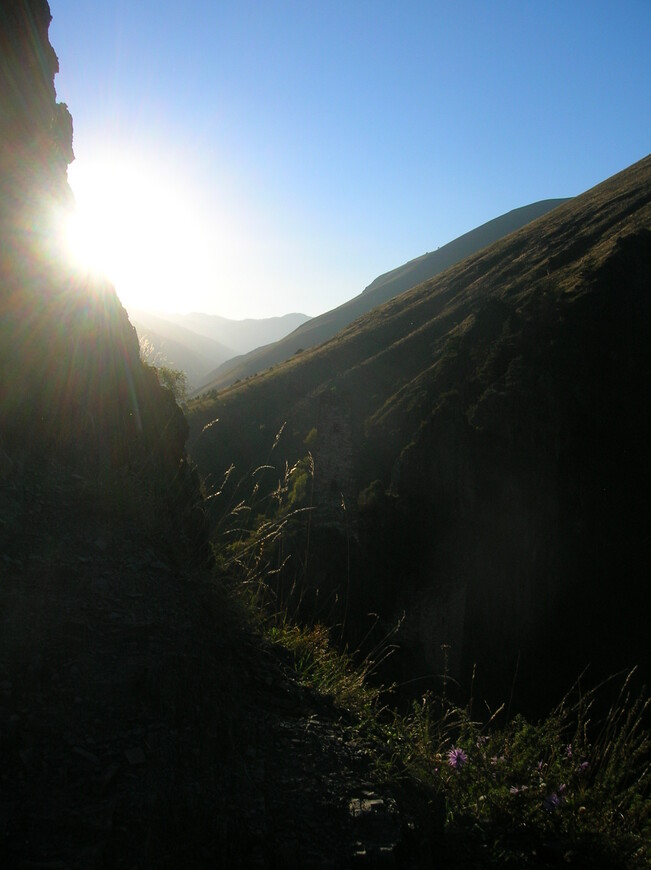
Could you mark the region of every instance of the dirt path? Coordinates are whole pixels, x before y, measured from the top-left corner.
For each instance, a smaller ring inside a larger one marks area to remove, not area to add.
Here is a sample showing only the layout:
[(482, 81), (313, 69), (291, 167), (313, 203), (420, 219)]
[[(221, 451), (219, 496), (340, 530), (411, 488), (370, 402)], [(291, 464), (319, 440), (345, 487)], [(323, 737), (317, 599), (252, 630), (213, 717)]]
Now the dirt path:
[(406, 794), (379, 783), (370, 748), (357, 743), (340, 710), (297, 684), (282, 651), (263, 644), (208, 573), (175, 565), (126, 526), (81, 507), (78, 482), (62, 485), (3, 490), (0, 565), (0, 865), (10, 868), (75, 868), (282, 867), (425, 866), (430, 847), (420, 825), (407, 809)]

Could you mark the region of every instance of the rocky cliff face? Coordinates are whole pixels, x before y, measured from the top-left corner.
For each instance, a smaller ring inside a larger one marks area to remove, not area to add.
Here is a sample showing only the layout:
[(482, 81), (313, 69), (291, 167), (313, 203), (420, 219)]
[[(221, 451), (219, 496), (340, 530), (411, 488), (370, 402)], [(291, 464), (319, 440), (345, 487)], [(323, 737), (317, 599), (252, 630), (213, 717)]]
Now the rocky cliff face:
[(9, 867), (123, 868), (339, 866), (429, 866), (439, 818), (429, 811), (430, 796), (402, 783), (394, 788), (378, 780), (376, 757), (356, 734), (350, 740), (339, 708), (296, 682), (291, 657), (264, 643), (212, 573), (197, 564), (205, 540), (196, 510), (200, 492), (184, 456), (185, 421), (171, 396), (139, 360), (136, 336), (111, 286), (73, 274), (58, 246), (55, 217), (46, 215), (48, 203), (64, 207), (69, 199), (64, 170), (70, 154), (51, 133), (57, 114), (52, 79), (57, 63), (47, 40), (48, 4), (24, 1), (0, 4), (0, 115), (2, 122), (0, 321), (0, 741), (3, 769), (0, 779), (0, 866)]
[(47, 37), (51, 16), (47, 0), (23, 0), (4, 4), (0, 16), (0, 50), (3, 60), (0, 71), (0, 222), (4, 255), (24, 253), (32, 243), (45, 241), (54, 232), (60, 210), (71, 205), (71, 196), (66, 177), (67, 165), (73, 160), (72, 141), (72, 120), (65, 104), (56, 102), (54, 77), (58, 69), (58, 59)]
[(67, 180), (67, 165), (72, 161), (72, 121), (65, 105), (56, 102), (54, 79), (59, 64), (48, 38), (50, 11), (46, 0), (23, 0), (2, 5), (0, 12), (0, 352), (0, 443), (6, 471), (53, 460), (69, 463), (80, 473), (114, 478), (117, 473), (131, 477), (134, 490), (154, 487), (158, 493), (167, 492), (166, 499), (186, 498), (191, 489), (198, 500), (196, 484), (190, 484), (184, 446), (188, 427), (170, 392), (160, 389), (155, 373), (140, 363), (137, 336), (111, 284), (73, 271), (61, 242), (62, 218), (73, 203)]

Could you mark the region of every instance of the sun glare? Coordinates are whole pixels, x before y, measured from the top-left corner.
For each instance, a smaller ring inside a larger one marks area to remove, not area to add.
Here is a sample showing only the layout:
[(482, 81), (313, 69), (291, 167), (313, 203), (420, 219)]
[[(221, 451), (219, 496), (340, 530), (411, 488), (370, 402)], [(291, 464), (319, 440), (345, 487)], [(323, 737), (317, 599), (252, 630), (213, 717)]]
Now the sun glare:
[(187, 288), (207, 287), (214, 272), (211, 263), (211, 247), (206, 228), (198, 213), (163, 175), (121, 159), (114, 158), (93, 163), (73, 163), (69, 171), (70, 184), (75, 195), (76, 209), (67, 221), (66, 236), (70, 254), (76, 265), (84, 270), (102, 274), (111, 280), (125, 306), (159, 309), (179, 307)]

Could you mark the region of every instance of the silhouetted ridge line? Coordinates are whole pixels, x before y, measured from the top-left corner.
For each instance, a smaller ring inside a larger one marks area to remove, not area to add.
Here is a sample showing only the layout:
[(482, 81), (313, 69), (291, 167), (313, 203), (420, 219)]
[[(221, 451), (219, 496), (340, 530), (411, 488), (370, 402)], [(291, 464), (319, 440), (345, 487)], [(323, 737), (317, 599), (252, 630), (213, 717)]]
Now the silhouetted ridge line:
[(430, 278), (457, 262), (565, 202), (565, 198), (539, 202), (513, 210), (472, 230), (435, 251), (424, 255), (378, 277), (359, 295), (334, 309), (308, 321), (282, 340), (227, 361), (209, 375), (199, 392), (222, 387), (290, 358), (296, 351), (311, 348), (329, 339), (346, 326), (378, 305)]
[[(651, 484), (648, 454), (651, 432), (648, 384), (651, 377), (651, 157), (646, 159), (368, 312), (326, 341), (257, 376), (196, 400), (192, 405), (190, 451), (206, 476), (217, 481), (232, 462), (241, 471), (264, 463), (269, 453), (269, 436), (285, 425), (272, 461), (293, 468), (310, 452), (315, 469), (311, 508), (309, 574), (300, 585), (300, 606), (335, 621), (345, 601), (351, 649), (365, 634), (365, 613), (380, 613), (385, 631), (406, 611), (395, 664), (397, 680), (450, 670), (455, 678), (467, 683), (475, 662), (482, 663), (477, 679), (496, 701), (505, 697), (519, 659), (519, 702), (546, 707), (562, 678), (567, 685), (590, 662), (596, 676), (637, 664), (649, 676), (646, 618), (649, 602), (646, 526), (651, 519), (646, 494)], [(300, 562), (303, 539), (297, 534), (295, 558)], [(445, 665), (441, 647), (451, 647)]]

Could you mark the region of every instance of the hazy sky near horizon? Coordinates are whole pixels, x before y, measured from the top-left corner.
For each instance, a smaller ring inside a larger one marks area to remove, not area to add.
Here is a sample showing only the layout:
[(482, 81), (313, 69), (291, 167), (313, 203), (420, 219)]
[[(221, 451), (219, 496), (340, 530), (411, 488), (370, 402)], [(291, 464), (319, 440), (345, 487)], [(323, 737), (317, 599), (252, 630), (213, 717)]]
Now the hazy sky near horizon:
[(265, 317), (299, 311), (315, 316), (360, 293), (376, 276), (422, 254), (503, 213), (536, 200), (576, 195), (648, 154), (651, 140), (651, 3), (646, 0), (510, 0), (441, 2), (420, 0), (257, 0), (177, 2), (49, 0), (53, 18), (49, 36), (61, 63), (55, 89), (73, 114), (75, 161), (68, 174), (80, 208), (79, 246), (107, 271), (125, 305), (180, 312), (202, 311), (234, 318)]

